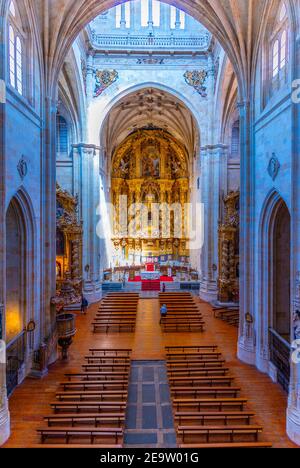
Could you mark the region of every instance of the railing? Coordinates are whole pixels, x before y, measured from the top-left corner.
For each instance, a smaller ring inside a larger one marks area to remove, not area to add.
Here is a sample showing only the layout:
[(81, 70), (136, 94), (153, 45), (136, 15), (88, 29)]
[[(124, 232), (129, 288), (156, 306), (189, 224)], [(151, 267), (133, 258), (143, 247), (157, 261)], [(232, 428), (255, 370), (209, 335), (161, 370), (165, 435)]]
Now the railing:
[(291, 347), (275, 330), (271, 329), (269, 331), (270, 353), (270, 360), (277, 370), (277, 374), (278, 382), (283, 388), (287, 392), (289, 391), (290, 373), (290, 357)]
[(26, 341), (25, 332), (23, 332), (7, 346), (6, 355), (7, 362), (6, 366), (7, 384), (7, 392), (9, 396), (18, 384), (18, 373), (25, 361)]
[(139, 48), (145, 47), (162, 48), (188, 48), (205, 50), (209, 48), (211, 37), (209, 34), (201, 35), (194, 37), (182, 37), (168, 36), (162, 37), (137, 35), (135, 36), (127, 35), (129, 36), (111, 35), (106, 36), (100, 34), (92, 33), (92, 42), (95, 47), (124, 47), (128, 48), (132, 47)]

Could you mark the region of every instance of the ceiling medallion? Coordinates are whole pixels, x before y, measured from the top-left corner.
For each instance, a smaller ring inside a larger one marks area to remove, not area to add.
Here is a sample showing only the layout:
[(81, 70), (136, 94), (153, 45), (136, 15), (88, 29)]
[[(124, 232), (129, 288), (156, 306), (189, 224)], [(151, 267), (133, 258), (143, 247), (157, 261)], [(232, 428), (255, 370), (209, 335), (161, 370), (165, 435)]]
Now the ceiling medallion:
[(27, 162), (26, 161), (24, 157), (23, 155), (19, 162), (17, 166), (17, 169), (21, 179), (22, 181), (26, 177), (28, 170)]
[(96, 70), (95, 74), (96, 80), (94, 93), (94, 97), (98, 97), (110, 86), (115, 82), (118, 80), (119, 76), (117, 71), (115, 70)]
[(208, 74), (206, 70), (201, 70), (199, 71), (196, 70), (192, 71), (187, 71), (184, 75), (185, 80), (188, 85), (193, 87), (201, 96), (201, 97), (206, 98), (207, 96), (207, 89), (204, 85)]
[(275, 181), (277, 177), (281, 167), (280, 163), (275, 153), (273, 153), (268, 165), (268, 173), (272, 179), (274, 181)]

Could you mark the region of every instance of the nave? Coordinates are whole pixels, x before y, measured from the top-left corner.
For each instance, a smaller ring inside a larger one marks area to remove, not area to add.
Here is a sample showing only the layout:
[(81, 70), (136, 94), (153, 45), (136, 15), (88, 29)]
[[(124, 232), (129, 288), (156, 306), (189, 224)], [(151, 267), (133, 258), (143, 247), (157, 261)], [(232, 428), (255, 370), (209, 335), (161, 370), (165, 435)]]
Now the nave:
[[(247, 400), (245, 407), (247, 414), (255, 414), (250, 426), (263, 427), (263, 433), (259, 436), (259, 440), (276, 448), (283, 447), (297, 447), (288, 440), (285, 431), (285, 419), (286, 395), (277, 384), (273, 384), (270, 379), (253, 368), (242, 363), (236, 357), (236, 347), (237, 329), (224, 321), (215, 318), (211, 306), (194, 297), (192, 301), (196, 303), (205, 324), (204, 331), (180, 332), (164, 331), (164, 327), (160, 326), (159, 298), (139, 299), (134, 332), (129, 331), (117, 332), (113, 330), (94, 333), (92, 324), (103, 307), (107, 307), (107, 299), (89, 308), (86, 315), (78, 315), (76, 324), (78, 331), (70, 350), (70, 357), (68, 363), (58, 360), (49, 370), (49, 374), (43, 379), (39, 381), (27, 379), (14, 393), (10, 400), (12, 427), (12, 435), (5, 447), (39, 447), (41, 440), (37, 430), (48, 426), (43, 418), (56, 416), (48, 406), (56, 400), (59, 405), (58, 391), (63, 394), (59, 384), (66, 381), (66, 374), (74, 374), (80, 372), (83, 364), (85, 372), (104, 371), (103, 356), (115, 355), (114, 364), (125, 366), (122, 378), (127, 379), (129, 375), (128, 362), (132, 367), (143, 367), (168, 366), (170, 384), (172, 376), (170, 370), (175, 371), (173, 360), (180, 358), (179, 367), (189, 360), (185, 358), (190, 354), (190, 361), (185, 368), (194, 368), (195, 353), (208, 353), (210, 364), (202, 357), (202, 365), (199, 360), (196, 365), (201, 376), (201, 368), (212, 364), (212, 354), (217, 354), (217, 358), (223, 361), (220, 365), (229, 369), (225, 376), (235, 379), (232, 388), (241, 388), (237, 398)], [(160, 433), (164, 430), (160, 425), (157, 429), (143, 426), (136, 415), (137, 430), (132, 431), (128, 428), (132, 423), (132, 406), (137, 406), (136, 414), (143, 414), (143, 408), (137, 407), (145, 404), (146, 399), (138, 395), (136, 401), (131, 392), (135, 382), (134, 370), (129, 378), (129, 391), (127, 407), (127, 416), (124, 429), (124, 441), (115, 438), (115, 431), (111, 438), (104, 439), (106, 446), (124, 443), (124, 446), (160, 447)], [(151, 386), (151, 379), (144, 370), (136, 386), (143, 393), (145, 386)], [(185, 438), (185, 444), (199, 444), (204, 440), (198, 437), (190, 439), (189, 433)], [(173, 417), (177, 409), (174, 401), (178, 397), (171, 384), (173, 403)], [(178, 446), (183, 443), (182, 438), (177, 437), (176, 445), (171, 443), (163, 446)], [(179, 421), (177, 416), (174, 423), (184, 427), (186, 420)], [(122, 416), (115, 416), (117, 424), (123, 425)], [(55, 443), (52, 438), (45, 441), (44, 447)], [(109, 365), (107, 371), (108, 379), (113, 379)], [(89, 441), (80, 441), (80, 445), (89, 446)], [(69, 447), (79, 441), (69, 440)], [(123, 298), (123, 311), (126, 315), (126, 306)], [(177, 312), (171, 311), (168, 320), (172, 320), (172, 314)], [(183, 347), (197, 347), (189, 351)], [(107, 353), (102, 350), (120, 350)], [(224, 441), (228, 442), (228, 436), (224, 434)], [(205, 398), (197, 394), (197, 400)], [(101, 445), (101, 437), (96, 443)], [(64, 416), (59, 411), (58, 416)], [(213, 411), (206, 408), (206, 412)], [(78, 417), (80, 413), (72, 415)], [(147, 444), (147, 440), (153, 443)]]

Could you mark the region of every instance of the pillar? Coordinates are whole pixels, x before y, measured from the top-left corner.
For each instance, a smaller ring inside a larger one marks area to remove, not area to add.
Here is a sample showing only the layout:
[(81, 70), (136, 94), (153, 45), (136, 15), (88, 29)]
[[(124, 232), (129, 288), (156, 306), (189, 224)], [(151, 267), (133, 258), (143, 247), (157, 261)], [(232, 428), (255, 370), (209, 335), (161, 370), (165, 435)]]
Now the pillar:
[(227, 146), (219, 145), (206, 146), (201, 149), (202, 168), (201, 175), (201, 201), (204, 206), (204, 244), (202, 249), (201, 264), (200, 297), (209, 302), (216, 301), (218, 294), (218, 284), (217, 286), (218, 272), (217, 268), (218, 262), (218, 233), (220, 205), (220, 197), (222, 182), (223, 167), (226, 163), (227, 159)]
[[(100, 160), (99, 148), (94, 145), (89, 145), (81, 143), (73, 146), (74, 159), (76, 162), (76, 173), (80, 180), (74, 180), (74, 187), (77, 187), (79, 216), (83, 223), (83, 255), (82, 255), (84, 283), (83, 284), (83, 292), (89, 302), (92, 303), (99, 301), (102, 295), (102, 291), (100, 273), (101, 266), (100, 265), (101, 258), (100, 247), (101, 240), (97, 233), (97, 229), (100, 218), (99, 210), (100, 202), (100, 191), (99, 158)], [(101, 233), (105, 227), (101, 224)]]
[(249, 100), (239, 103), (240, 117), (241, 143), (241, 185), (240, 208), (240, 270), (241, 274), (240, 281), (240, 322), (238, 346), (238, 355), (239, 359), (248, 364), (254, 365), (256, 361), (256, 350), (255, 321), (253, 316), (252, 322), (246, 320), (247, 313), (252, 315), (254, 310), (254, 279), (253, 268), (254, 270), (255, 221), (253, 216), (254, 200), (254, 164), (255, 162), (254, 151), (252, 147), (252, 140), (251, 109)]
[[(292, 206), (291, 210), (292, 216), (292, 240), (292, 266), (291, 270), (292, 298), (292, 313), (300, 309), (300, 163), (299, 159), (300, 155), (300, 104), (296, 102), (292, 104), (293, 108), (293, 133), (291, 140), (293, 145), (292, 164), (292, 194), (291, 199)], [(291, 362), (291, 372), (287, 413), (287, 434), (294, 443), (300, 445), (300, 354), (292, 353)], [(300, 67), (300, 35), (295, 39), (294, 70), (293, 75), (295, 79), (299, 79)], [(294, 342), (293, 348), (300, 347)], [(291, 333), (294, 334), (294, 329)]]

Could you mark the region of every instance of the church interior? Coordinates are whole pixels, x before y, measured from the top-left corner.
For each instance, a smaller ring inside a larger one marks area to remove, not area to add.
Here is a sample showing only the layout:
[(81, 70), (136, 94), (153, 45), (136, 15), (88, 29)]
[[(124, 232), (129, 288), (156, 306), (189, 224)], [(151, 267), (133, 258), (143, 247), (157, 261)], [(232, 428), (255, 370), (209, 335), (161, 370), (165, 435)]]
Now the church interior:
[(4, 448), (175, 448), (183, 450), (209, 448), (298, 448), (300, 442), (300, 0), (178, 0), (166, 3), (155, 0), (1, 0), (0, 95), (0, 446)]

